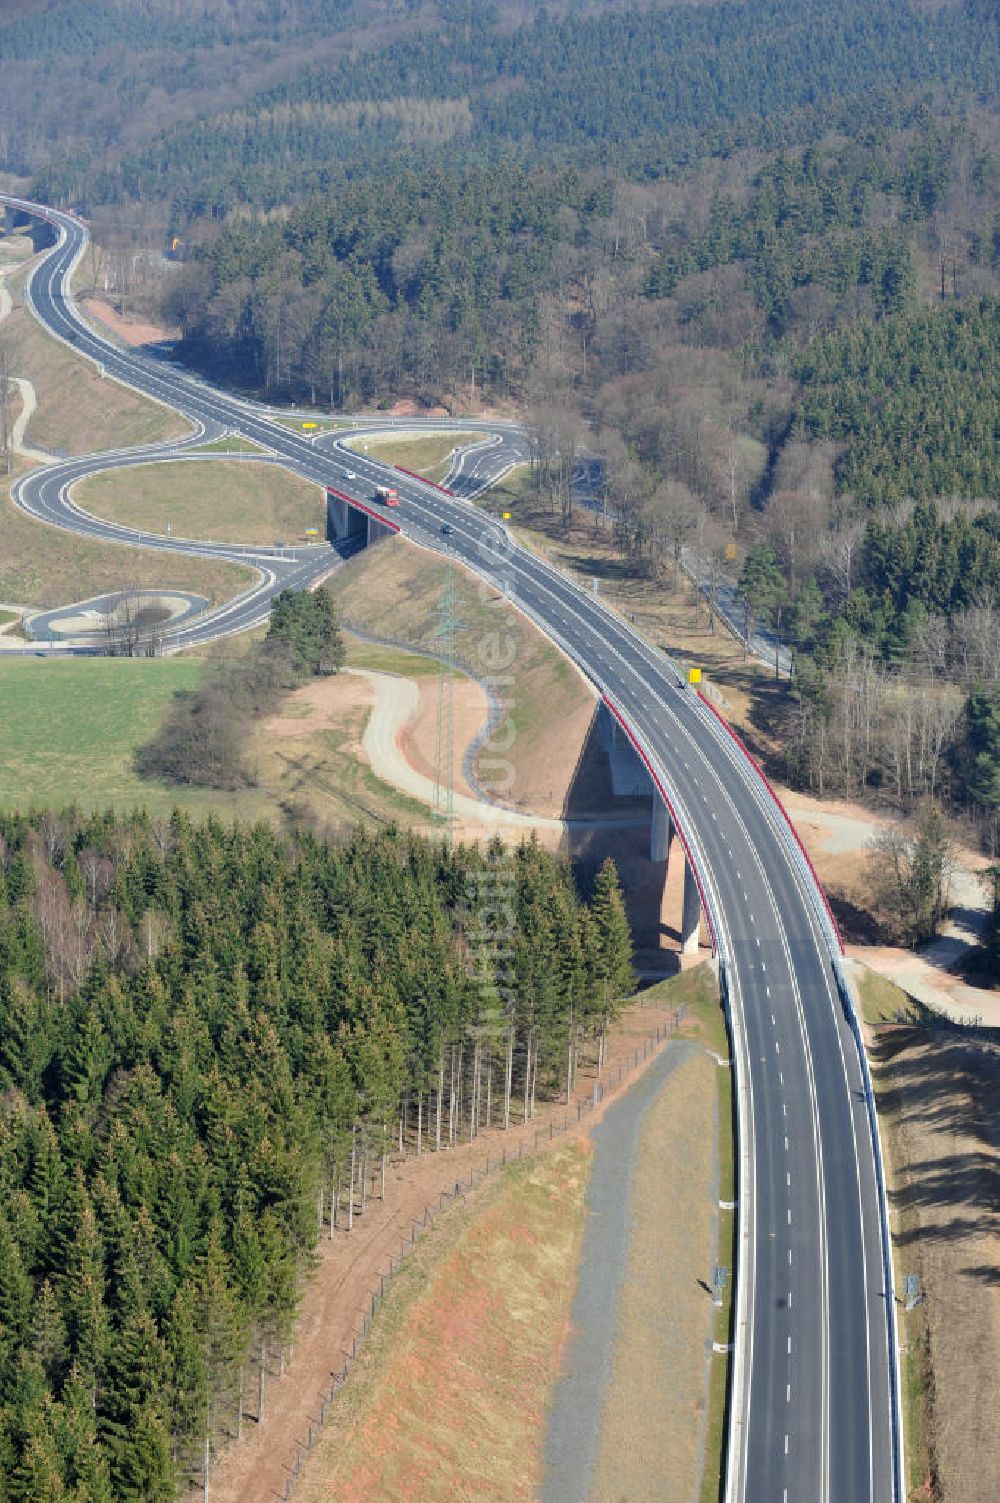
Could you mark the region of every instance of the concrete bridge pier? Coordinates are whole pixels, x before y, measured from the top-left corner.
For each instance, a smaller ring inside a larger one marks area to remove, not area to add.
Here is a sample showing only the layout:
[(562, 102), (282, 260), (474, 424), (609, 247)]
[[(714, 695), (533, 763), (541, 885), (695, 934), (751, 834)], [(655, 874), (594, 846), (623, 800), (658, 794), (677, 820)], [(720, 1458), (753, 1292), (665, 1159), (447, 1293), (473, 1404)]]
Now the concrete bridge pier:
[(669, 864), (670, 852), (674, 831), (670, 811), (658, 790), (654, 789), (650, 847), (650, 859), (654, 862), (662, 861)]
[(327, 536), (329, 541), (341, 541), (347, 538), (349, 526), (349, 510), (346, 500), (327, 489)]
[(648, 797), (650, 790), (649, 773), (631, 743), (606, 705), (602, 703), (599, 708), (599, 724), (602, 748), (608, 759), (613, 797)]
[(681, 937), (682, 954), (689, 955), (698, 953), (701, 912), (701, 899), (696, 879), (691, 864), (687, 861), (685, 865)]

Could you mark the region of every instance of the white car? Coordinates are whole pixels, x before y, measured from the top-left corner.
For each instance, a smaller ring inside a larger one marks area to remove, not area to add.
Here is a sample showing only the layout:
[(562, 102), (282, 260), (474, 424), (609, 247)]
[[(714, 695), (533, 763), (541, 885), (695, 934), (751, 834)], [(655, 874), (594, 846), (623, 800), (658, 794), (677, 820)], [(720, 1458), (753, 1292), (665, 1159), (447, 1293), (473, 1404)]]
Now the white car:
[(348, 470), (344, 472), (344, 477), (348, 480), (354, 480), (358, 477), (355, 472)]

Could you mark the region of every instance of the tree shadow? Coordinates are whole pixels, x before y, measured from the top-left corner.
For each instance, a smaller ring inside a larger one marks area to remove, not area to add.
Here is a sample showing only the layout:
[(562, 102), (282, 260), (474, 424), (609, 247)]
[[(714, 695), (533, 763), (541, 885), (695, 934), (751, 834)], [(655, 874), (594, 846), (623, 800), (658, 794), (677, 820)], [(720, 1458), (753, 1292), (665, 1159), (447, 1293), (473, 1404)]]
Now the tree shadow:
[[(890, 1207), (907, 1222), (893, 1236), (899, 1247), (1000, 1234), (1000, 1124), (994, 1107), (1000, 1093), (1000, 1044), (983, 1031), (936, 1023), (915, 1025), (885, 1025), (877, 1030), (870, 1055), (879, 1080), (879, 1109), (901, 1123), (910, 1139), (916, 1131), (929, 1151), (907, 1165), (905, 1184), (890, 1192)], [(1000, 1253), (996, 1264), (986, 1263), (962, 1270), (983, 1283), (1000, 1284)]]
[(602, 864), (610, 855), (618, 869), (637, 951), (658, 952), (664, 932), (661, 917), (667, 863), (650, 859), (650, 822), (652, 806), (652, 783), (637, 761), (637, 793), (617, 797), (613, 791), (610, 762), (600, 720), (608, 712), (597, 706), (571, 777), (561, 815), (567, 823), (565, 848), (581, 891), (588, 893)]

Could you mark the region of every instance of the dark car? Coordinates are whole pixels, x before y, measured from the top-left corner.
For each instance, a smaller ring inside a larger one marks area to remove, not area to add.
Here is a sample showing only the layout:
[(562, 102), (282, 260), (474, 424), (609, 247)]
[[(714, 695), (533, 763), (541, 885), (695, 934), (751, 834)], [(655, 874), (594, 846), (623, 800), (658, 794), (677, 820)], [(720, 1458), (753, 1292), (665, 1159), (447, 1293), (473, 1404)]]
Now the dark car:
[(441, 531), (443, 535), (451, 535), (456, 531), (453, 525), (449, 523), (442, 524)]

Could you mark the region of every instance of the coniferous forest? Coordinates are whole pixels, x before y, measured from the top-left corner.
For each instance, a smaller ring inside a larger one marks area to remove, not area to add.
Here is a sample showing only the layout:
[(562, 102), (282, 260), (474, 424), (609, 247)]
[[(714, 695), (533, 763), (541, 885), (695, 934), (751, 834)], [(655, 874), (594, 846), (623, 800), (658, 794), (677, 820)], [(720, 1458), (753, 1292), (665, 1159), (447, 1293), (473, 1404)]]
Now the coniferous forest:
[(243, 1405), (257, 1412), (267, 1359), (289, 1339), (300, 1283), (319, 1235), (363, 1206), (390, 1150), (433, 1152), (480, 1129), (532, 1116), (537, 1099), (566, 1090), (580, 1050), (597, 1046), (631, 984), (630, 937), (613, 865), (601, 870), (589, 903), (580, 902), (566, 865), (530, 844), (510, 853), (447, 846), (391, 831), (332, 845), (305, 834), (286, 840), (268, 828), (69, 813), (0, 818), (0, 1495), (5, 1503), (164, 1501), (202, 1468), (205, 1449), (235, 1431)]

